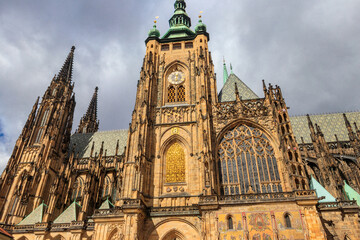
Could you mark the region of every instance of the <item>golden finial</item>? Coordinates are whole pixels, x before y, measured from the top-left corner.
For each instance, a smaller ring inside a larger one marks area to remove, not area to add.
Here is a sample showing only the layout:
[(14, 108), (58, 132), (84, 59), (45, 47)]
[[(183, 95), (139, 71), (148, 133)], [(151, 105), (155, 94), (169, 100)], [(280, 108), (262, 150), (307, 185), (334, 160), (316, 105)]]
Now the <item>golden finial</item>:
[(157, 19), (159, 19), (159, 16), (156, 16), (154, 21), (155, 25), (157, 23)]
[(202, 15), (203, 11), (200, 11), (199, 19), (200, 18), (202, 17), (201, 13)]

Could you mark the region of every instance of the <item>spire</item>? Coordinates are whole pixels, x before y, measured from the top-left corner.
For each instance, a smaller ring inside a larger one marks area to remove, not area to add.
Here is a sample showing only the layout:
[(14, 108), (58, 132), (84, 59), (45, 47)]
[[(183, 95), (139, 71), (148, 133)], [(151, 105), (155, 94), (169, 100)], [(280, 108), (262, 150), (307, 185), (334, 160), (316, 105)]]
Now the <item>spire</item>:
[(57, 77), (57, 80), (61, 80), (65, 82), (69, 82), (70, 83), (72, 79), (73, 61), (74, 56), (75, 46), (72, 46), (70, 53), (68, 55), (67, 59), (66, 59), (64, 64)]
[(98, 87), (96, 87), (92, 98), (87, 111), (85, 115), (81, 118), (79, 126), (77, 132), (80, 133), (89, 133), (96, 132), (98, 129), (99, 121), (98, 123), (97, 116), (97, 105), (98, 91)]
[(343, 113), (343, 115), (346, 127), (347, 128), (349, 137), (352, 142), (355, 138), (355, 136), (350, 123), (345, 113)]
[(223, 84), (225, 85), (226, 82), (228, 78), (228, 74), (226, 65), (225, 58), (223, 60)]
[(230, 67), (231, 73), (229, 74), (233, 74), (233, 68), (231, 63), (230, 62)]

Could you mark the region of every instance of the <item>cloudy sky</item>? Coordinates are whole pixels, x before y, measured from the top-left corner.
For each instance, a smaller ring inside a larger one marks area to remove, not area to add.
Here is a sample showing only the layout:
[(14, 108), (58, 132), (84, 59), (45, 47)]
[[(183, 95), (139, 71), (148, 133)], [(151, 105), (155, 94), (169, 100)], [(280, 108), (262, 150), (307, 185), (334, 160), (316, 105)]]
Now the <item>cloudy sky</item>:
[[(136, 86), (145, 50), (144, 41), (153, 24), (154, 17), (159, 16), (158, 28), (163, 35), (168, 28), (168, 19), (172, 16), (174, 0), (139, 0), (135, 1), (115, 0), (65, 0), (59, 1), (39, 0), (29, 1), (0, 1), (0, 172), (3, 169), (37, 96), (42, 96), (52, 78), (60, 69), (72, 45), (76, 45), (74, 71), (75, 92), (77, 104), (75, 115), (74, 129), (78, 124), (79, 120), (86, 110), (95, 86), (99, 86), (99, 108), (100, 130), (127, 128), (130, 120), (130, 115), (134, 105)], [(221, 0), (187, 0), (187, 11), (195, 27), (199, 12), (204, 11), (203, 18), (211, 38), (210, 45), (218, 78), (218, 92), (222, 86), (222, 60), (224, 55), (227, 62), (232, 63), (235, 73), (260, 96), (262, 96), (261, 79), (281, 86), (292, 115), (331, 112), (356, 111), (360, 103), (359, 91), (360, 63), (360, 16), (357, 12), (360, 8), (360, 1), (356, 0), (301, 0)]]

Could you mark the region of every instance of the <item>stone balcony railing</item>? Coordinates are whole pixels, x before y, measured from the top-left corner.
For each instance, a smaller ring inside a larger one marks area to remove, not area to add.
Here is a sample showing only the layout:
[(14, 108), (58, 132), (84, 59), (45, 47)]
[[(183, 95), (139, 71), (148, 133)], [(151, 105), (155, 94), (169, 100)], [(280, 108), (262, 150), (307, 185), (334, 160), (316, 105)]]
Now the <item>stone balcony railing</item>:
[(121, 208), (115, 207), (116, 208), (108, 209), (99, 209), (95, 210), (93, 217), (93, 218), (104, 217), (104, 216), (109, 217), (114, 216), (118, 217), (119, 216), (123, 216), (124, 214)]
[(293, 201), (304, 199), (318, 199), (314, 190), (301, 190), (297, 191), (290, 192), (270, 193), (263, 193), (245, 194), (241, 195), (211, 196), (204, 196), (200, 197), (199, 205), (218, 204), (238, 204), (245, 203), (243, 204), (249, 203), (260, 202), (258, 203), (265, 202)]
[(331, 202), (327, 202), (319, 203), (318, 206), (319, 209), (324, 211), (328, 210), (345, 209), (359, 209), (359, 207), (356, 202), (355, 200), (353, 201), (347, 201)]

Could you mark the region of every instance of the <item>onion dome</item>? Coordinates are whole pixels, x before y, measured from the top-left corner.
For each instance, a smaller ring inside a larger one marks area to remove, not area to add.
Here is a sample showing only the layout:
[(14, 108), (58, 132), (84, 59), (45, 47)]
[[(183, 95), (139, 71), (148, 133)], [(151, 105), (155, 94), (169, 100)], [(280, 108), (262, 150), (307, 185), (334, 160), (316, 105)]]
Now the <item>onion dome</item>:
[(156, 21), (153, 27), (154, 28), (150, 30), (148, 34), (148, 37), (154, 37), (159, 38), (160, 36), (160, 32), (156, 27)]
[(206, 25), (202, 22), (201, 18), (200, 18), (198, 23), (195, 28), (195, 31), (198, 35), (200, 33), (204, 33), (208, 30), (207, 29)]

